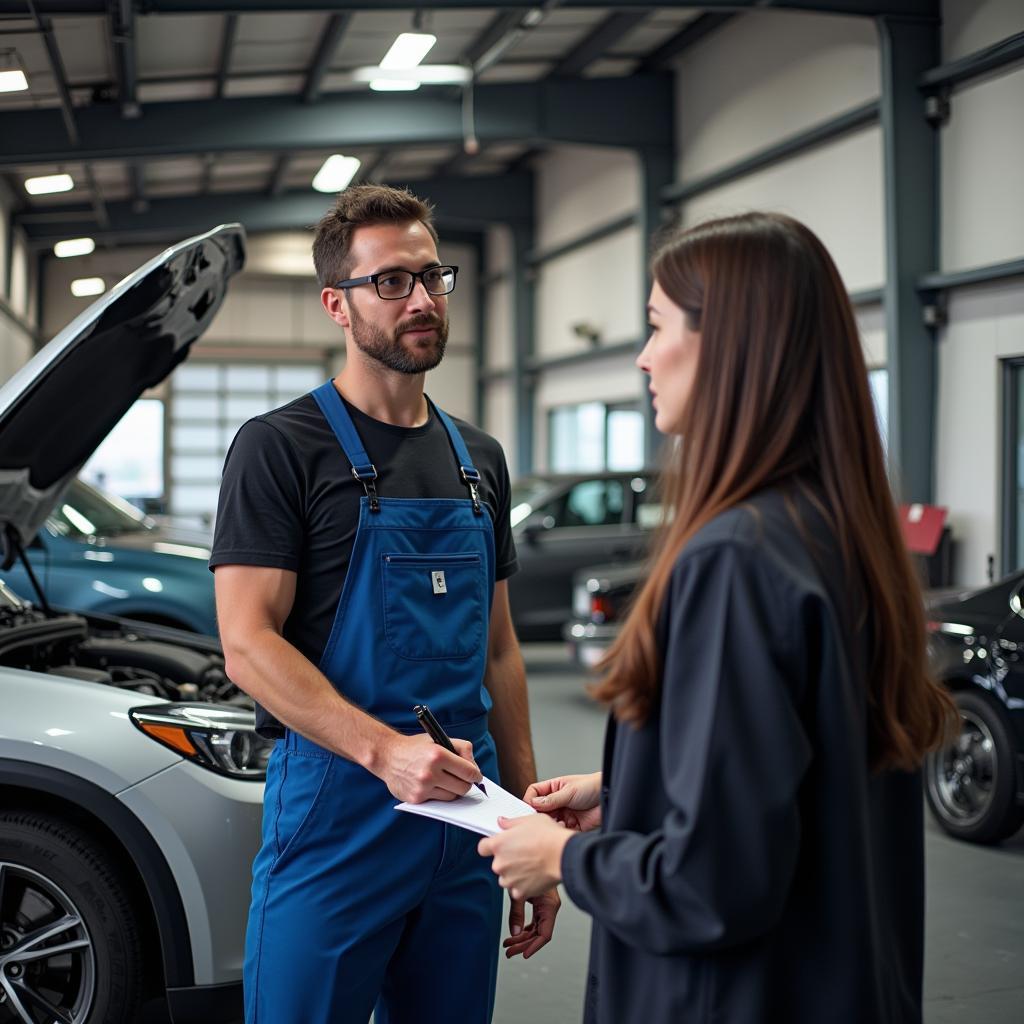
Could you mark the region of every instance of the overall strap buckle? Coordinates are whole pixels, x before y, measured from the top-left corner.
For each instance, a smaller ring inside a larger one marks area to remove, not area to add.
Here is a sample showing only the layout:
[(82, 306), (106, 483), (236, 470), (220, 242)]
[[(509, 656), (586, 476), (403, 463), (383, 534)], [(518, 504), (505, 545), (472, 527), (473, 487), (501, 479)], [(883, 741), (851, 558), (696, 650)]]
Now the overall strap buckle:
[(370, 511), (376, 513), (380, 511), (380, 505), (375, 484), (378, 475), (375, 467), (371, 464), (357, 466), (353, 465), (352, 470), (353, 477), (362, 484), (369, 502)]
[(469, 488), (475, 514), (482, 514), (482, 507), (477, 486), (481, 478), (478, 470), (474, 467), (460, 466), (460, 473), (464, 482), (467, 484)]

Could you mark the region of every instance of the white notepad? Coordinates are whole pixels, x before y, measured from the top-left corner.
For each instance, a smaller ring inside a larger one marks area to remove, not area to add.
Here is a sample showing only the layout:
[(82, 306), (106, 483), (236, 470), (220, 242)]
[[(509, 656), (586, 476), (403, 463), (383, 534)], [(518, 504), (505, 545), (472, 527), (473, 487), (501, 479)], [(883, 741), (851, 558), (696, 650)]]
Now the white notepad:
[(488, 836), (494, 835), (502, 831), (497, 821), (499, 816), (511, 818), (537, 813), (531, 806), (511, 794), (490, 779), (484, 778), (483, 783), (487, 791), (486, 796), (474, 785), (467, 794), (452, 801), (430, 800), (418, 804), (398, 803), (395, 809), (445, 822)]

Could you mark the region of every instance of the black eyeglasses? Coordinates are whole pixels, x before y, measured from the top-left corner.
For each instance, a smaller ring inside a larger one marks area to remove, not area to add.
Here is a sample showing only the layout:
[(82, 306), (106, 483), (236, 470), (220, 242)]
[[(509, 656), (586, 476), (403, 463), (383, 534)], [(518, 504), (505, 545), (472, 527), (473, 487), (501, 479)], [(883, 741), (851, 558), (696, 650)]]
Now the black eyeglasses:
[(446, 295), (454, 290), (458, 266), (434, 266), (419, 272), (403, 270), (387, 270), (366, 276), (338, 282), (333, 288), (346, 289), (372, 283), (381, 299), (403, 299), (410, 295), (417, 280), (421, 281), (426, 291), (431, 295)]

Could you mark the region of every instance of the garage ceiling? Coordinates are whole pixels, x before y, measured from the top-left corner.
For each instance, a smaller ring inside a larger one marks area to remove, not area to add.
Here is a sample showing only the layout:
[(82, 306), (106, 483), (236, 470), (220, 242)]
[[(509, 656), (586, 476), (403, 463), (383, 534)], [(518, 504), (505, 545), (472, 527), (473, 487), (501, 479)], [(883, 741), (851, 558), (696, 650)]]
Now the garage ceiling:
[[(147, 230), (146, 215), (158, 201), (242, 197), (248, 206), (310, 191), (311, 178), (329, 154), (341, 151), (361, 159), (360, 180), (399, 181), (493, 179), (528, 166), (532, 156), (554, 142), (589, 141), (670, 147), (672, 139), (660, 106), (668, 94), (663, 71), (686, 47), (727, 21), (740, 4), (706, 3), (699, 8), (591, 1), (480, 5), (462, 0), (439, 0), (414, 8), (382, 0), (360, 3), (163, 0), (0, 0), (0, 58), (15, 59), (29, 78), (28, 92), (0, 94), (0, 169), (21, 205), (18, 218), (35, 245), (47, 244), (70, 224), (113, 241)], [(356, 66), (379, 63), (399, 32), (430, 31), (438, 38), (425, 63), (461, 64), (473, 70), (473, 88), (422, 85), (415, 93), (374, 93), (350, 76)], [(866, 12), (866, 6), (912, 13), (929, 6), (926, 0), (892, 0), (871, 5), (845, 0), (814, 3), (795, 0), (777, 6)], [(76, 181), (73, 193), (28, 197), (23, 187), (25, 177), (68, 172)], [(463, 144), (470, 123), (480, 142), (478, 151)], [(582, 125), (571, 125), (573, 109), (581, 110)], [(655, 87), (635, 83), (660, 78)]]

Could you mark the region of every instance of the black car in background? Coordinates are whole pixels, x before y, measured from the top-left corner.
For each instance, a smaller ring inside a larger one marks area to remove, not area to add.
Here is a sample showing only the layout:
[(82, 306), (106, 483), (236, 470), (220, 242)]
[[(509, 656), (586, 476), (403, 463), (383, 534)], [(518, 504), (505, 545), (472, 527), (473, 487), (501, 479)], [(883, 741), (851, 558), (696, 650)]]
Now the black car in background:
[(926, 792), (929, 805), (941, 826), (952, 835), (979, 843), (995, 843), (1015, 833), (1024, 819), (1024, 570), (980, 590), (931, 603), (928, 610), (933, 664), (937, 675), (951, 690), (960, 712), (961, 730), (955, 743), (930, 756), (926, 764)]
[[(978, 843), (994, 843), (1013, 835), (1024, 820), (1024, 570), (986, 588), (957, 596), (933, 599), (928, 602), (929, 652), (934, 673), (951, 691), (960, 711), (961, 732), (952, 744), (929, 756), (925, 764), (926, 798), (938, 825), (955, 837)], [(574, 616), (562, 630), (578, 665), (588, 668), (596, 663), (618, 633), (630, 599), (644, 572), (642, 564), (595, 566), (578, 571), (574, 584)]]
[(660, 515), (660, 507), (650, 499), (656, 474), (643, 470), (630, 472), (610, 472), (525, 478), (512, 487), (512, 525), (521, 570), (510, 579), (509, 590), (513, 621), (520, 640), (561, 640), (563, 626), (572, 616), (573, 576), (578, 569), (599, 562), (629, 562), (644, 557), (652, 526)]

